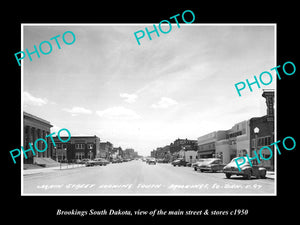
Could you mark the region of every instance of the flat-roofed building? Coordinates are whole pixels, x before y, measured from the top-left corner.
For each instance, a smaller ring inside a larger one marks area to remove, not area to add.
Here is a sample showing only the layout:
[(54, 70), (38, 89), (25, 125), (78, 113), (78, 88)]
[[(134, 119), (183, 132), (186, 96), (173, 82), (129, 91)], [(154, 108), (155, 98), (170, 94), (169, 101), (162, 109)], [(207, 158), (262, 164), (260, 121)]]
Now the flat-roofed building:
[(222, 131), (215, 131), (199, 137), (197, 140), (198, 146), (198, 158), (210, 158), (215, 157), (216, 151), (216, 142), (225, 138), (226, 136), (226, 131)]
[[(50, 134), (50, 129), (52, 126), (49, 121), (28, 113), (24, 111), (23, 114), (23, 148), (26, 150), (30, 148), (29, 143), (33, 146), (34, 146), (34, 143), (37, 139), (42, 138), (47, 141), (48, 145), (48, 149), (46, 151), (42, 152), (35, 151), (35, 156), (31, 151), (26, 152), (27, 158), (27, 160), (24, 155), (23, 153), (23, 159), (25, 164), (33, 164), (37, 163), (39, 157), (40, 158), (50, 158), (52, 157), (52, 153), (50, 149), (49, 148), (51, 140), (50, 137), (45, 137)], [(37, 148), (40, 149), (44, 149), (45, 145), (42, 141), (38, 141), (37, 144)], [(35, 150), (34, 147), (32, 148)]]
[[(57, 161), (67, 161), (69, 162), (74, 161), (78, 159), (94, 159), (96, 156), (100, 151), (100, 138), (95, 135), (93, 136), (71, 136), (70, 140), (68, 141), (69, 142), (63, 143), (59, 140), (57, 136), (53, 136), (54, 141), (56, 146), (55, 147), (52, 143), (52, 153), (53, 157), (51, 157)], [(65, 140), (69, 137), (65, 137), (61, 136), (61, 139)]]

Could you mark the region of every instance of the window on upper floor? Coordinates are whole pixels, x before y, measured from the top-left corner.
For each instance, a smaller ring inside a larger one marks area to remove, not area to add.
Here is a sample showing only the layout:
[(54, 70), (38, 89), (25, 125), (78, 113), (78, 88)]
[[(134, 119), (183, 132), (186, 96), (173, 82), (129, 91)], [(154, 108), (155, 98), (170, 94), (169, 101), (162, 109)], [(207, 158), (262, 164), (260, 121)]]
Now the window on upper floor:
[(85, 148), (85, 144), (75, 144), (75, 149), (84, 149)]
[(94, 145), (95, 144), (87, 144), (87, 148), (89, 149), (93, 149)]

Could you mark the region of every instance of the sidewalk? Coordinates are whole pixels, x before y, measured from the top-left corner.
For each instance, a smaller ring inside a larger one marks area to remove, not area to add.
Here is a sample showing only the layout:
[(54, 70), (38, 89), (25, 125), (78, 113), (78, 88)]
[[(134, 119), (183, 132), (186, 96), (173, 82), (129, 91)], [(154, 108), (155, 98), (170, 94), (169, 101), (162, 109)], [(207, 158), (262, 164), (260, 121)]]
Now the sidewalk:
[(61, 170), (73, 169), (76, 168), (85, 167), (85, 164), (62, 164), (61, 166), (51, 167), (42, 168), (30, 169), (23, 170), (23, 175), (29, 175), (45, 173), (53, 172)]

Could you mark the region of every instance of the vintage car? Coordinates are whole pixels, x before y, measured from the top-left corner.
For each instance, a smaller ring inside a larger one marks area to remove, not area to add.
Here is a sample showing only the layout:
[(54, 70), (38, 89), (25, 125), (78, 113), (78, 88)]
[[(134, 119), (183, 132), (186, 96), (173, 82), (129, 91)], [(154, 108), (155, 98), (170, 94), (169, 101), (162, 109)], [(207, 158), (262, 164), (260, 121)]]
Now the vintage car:
[(94, 160), (89, 159), (91, 160), (86, 161), (85, 164), (86, 167), (92, 166), (96, 165), (95, 164)]
[(147, 164), (152, 165), (150, 164), (155, 165), (156, 165), (156, 160), (153, 158), (152, 158), (148, 160), (147, 163)]
[(169, 161), (170, 160), (164, 158), (162, 159), (157, 159), (157, 163), (168, 163)]
[(76, 158), (75, 163), (80, 164), (84, 164), (88, 161), (90, 160), (88, 159), (84, 159), (86, 158), (82, 159), (77, 159)]
[(201, 158), (203, 159), (198, 159), (196, 162), (192, 163), (191, 167), (193, 167), (195, 171), (197, 171), (200, 165), (206, 161), (208, 159), (205, 158)]
[(108, 160), (101, 158), (95, 158), (94, 160), (96, 163), (96, 165), (105, 166), (110, 163)]
[(105, 166), (110, 163), (108, 160), (101, 158), (95, 158), (95, 159), (87, 161), (85, 164), (87, 167), (90, 166), (100, 165), (101, 166)]
[(111, 158), (111, 163), (113, 164), (122, 162), (121, 161), (121, 160), (117, 158), (113, 158), (112, 160)]
[[(266, 176), (266, 168), (259, 166), (257, 160), (255, 159), (251, 161), (252, 165), (252, 167), (250, 164), (247, 158), (248, 157), (242, 157), (244, 158), (238, 157), (234, 158), (233, 158), (230, 163), (226, 165), (223, 169), (223, 171), (228, 179), (229, 177), (230, 179), (231, 175), (235, 175), (242, 176), (247, 179), (251, 179), (252, 176), (255, 176), (257, 178), (265, 178)], [(237, 158), (241, 158), (237, 161), (240, 165), (245, 159), (245, 163), (239, 166), (241, 171), (240, 172), (238, 168), (235, 159), (239, 159)]]
[(221, 170), (222, 171), (224, 166), (225, 166), (222, 162), (222, 160), (218, 158), (210, 158), (206, 160), (198, 166), (197, 170), (199, 170), (201, 172), (208, 171), (212, 172), (216, 172)]
[(188, 161), (187, 163), (183, 158), (179, 158), (175, 160), (171, 163), (174, 167), (177, 166), (187, 166), (188, 165)]

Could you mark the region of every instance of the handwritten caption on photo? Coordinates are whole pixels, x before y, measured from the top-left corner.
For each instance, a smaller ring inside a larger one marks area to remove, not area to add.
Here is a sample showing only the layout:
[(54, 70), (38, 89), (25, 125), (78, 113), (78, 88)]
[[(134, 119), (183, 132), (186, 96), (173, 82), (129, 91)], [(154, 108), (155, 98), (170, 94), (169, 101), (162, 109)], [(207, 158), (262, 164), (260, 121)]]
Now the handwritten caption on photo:
[(86, 183), (78, 184), (41, 184), (36, 186), (37, 188), (42, 190), (61, 189), (83, 190), (84, 189), (102, 189), (100, 190), (109, 189), (127, 189), (127, 190), (135, 188), (138, 189), (150, 190), (151, 189), (158, 189), (162, 188), (174, 191), (177, 190), (193, 190), (207, 189), (205, 190), (214, 189), (254, 189), (258, 190), (262, 188), (262, 185), (254, 183), (255, 184), (236, 184), (228, 182), (223, 184), (214, 183), (210, 184), (207, 183), (203, 184), (171, 184), (167, 185), (157, 184), (135, 184), (137, 185), (131, 184), (103, 184), (99, 185), (93, 184), (84, 184)]

